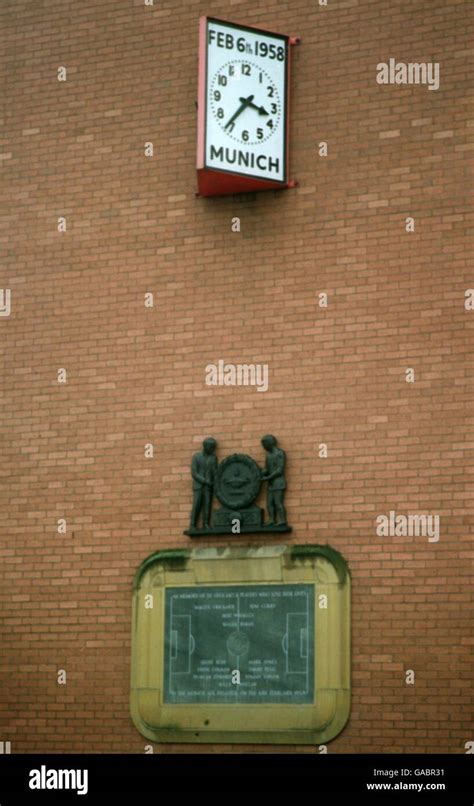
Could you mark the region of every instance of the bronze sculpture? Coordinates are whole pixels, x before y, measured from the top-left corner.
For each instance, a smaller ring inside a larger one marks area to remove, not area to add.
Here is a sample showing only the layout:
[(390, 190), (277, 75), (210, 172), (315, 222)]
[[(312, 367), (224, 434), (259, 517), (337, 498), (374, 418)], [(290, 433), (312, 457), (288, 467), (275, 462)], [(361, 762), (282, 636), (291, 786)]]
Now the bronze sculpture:
[[(216, 456), (217, 441), (210, 437), (203, 441), (203, 449), (192, 456), (191, 469), (193, 492), (193, 501), (190, 528), (184, 533), (192, 537), (208, 535), (253, 533), (288, 532), (292, 530), (287, 522), (284, 500), (286, 485), (285, 473), (286, 453), (278, 446), (276, 438), (272, 435), (265, 435), (260, 441), (266, 452), (265, 469), (260, 468), (253, 458), (244, 454), (232, 454), (219, 463)], [(263, 509), (255, 503), (260, 491), (262, 482), (267, 482), (267, 511), (269, 520), (265, 523)], [(221, 505), (219, 509), (212, 509), (212, 503), (214, 494)], [(202, 527), (197, 526), (202, 511)]]

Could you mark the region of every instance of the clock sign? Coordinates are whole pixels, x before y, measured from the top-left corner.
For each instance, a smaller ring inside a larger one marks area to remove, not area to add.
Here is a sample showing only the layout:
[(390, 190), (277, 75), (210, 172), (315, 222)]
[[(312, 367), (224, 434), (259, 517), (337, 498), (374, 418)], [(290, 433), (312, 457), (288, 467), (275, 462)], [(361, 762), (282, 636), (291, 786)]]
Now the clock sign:
[(299, 43), (300, 39), (206, 17), (201, 17), (200, 24), (197, 173), (199, 195), (206, 196), (292, 187), (297, 183), (288, 179), (289, 75), (291, 45)]

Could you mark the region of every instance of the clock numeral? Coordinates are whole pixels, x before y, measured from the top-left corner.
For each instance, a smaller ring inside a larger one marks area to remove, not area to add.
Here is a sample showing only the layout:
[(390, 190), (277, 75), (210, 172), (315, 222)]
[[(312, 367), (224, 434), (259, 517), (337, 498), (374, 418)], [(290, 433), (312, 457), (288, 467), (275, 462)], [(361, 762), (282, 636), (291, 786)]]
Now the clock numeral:
[(243, 63), (241, 67), (242, 67), (242, 75), (250, 76), (251, 74), (251, 68), (249, 64), (247, 64)]
[(227, 130), (230, 132), (232, 132), (235, 126), (235, 123), (233, 122), (228, 124), (227, 124), (225, 128)]
[(217, 116), (220, 120), (221, 119), (224, 117), (224, 111), (222, 107), (220, 107), (217, 111)]
[(270, 86), (267, 87), (267, 96), (270, 97), (274, 97), (274, 87), (270, 85)]
[(263, 140), (264, 133), (262, 128), (257, 128), (257, 139), (261, 140), (262, 138)]
[(262, 83), (263, 81), (263, 74), (261, 71), (259, 74), (259, 83)]
[(272, 114), (276, 114), (277, 112), (277, 105), (274, 103), (272, 103), (271, 106), (271, 110)]
[(245, 143), (246, 142), (249, 140), (249, 133), (247, 130), (243, 130), (242, 133), (242, 139)]
[(271, 119), (265, 124), (271, 129), (273, 129), (273, 121)]
[(234, 65), (229, 65), (229, 76), (233, 76), (235, 73), (235, 69)]
[(224, 75), (219, 75), (218, 78), (218, 84), (222, 86), (226, 86), (227, 84), (227, 77)]
[[(221, 99), (221, 93), (217, 90), (215, 90), (213, 96), (214, 94), (214, 100), (216, 101), (220, 101)], [(271, 105), (274, 106), (274, 104)]]

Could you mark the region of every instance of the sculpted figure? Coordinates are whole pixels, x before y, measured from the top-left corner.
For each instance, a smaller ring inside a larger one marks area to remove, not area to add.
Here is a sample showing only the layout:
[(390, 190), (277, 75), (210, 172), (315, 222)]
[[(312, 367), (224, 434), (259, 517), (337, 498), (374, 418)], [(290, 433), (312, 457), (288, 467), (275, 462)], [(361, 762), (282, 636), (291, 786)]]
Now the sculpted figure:
[(192, 456), (191, 471), (193, 482), (193, 502), (191, 516), (191, 528), (196, 530), (199, 517), (202, 510), (203, 516), (203, 528), (208, 529), (210, 525), (210, 520), (214, 485), (217, 468), (217, 458), (215, 454), (217, 446), (217, 441), (209, 437), (204, 440), (202, 446), (202, 451), (197, 452)]
[(283, 501), (286, 487), (286, 482), (284, 474), (286, 459), (286, 455), (284, 451), (278, 447), (276, 438), (272, 435), (267, 435), (262, 438), (261, 443), (266, 452), (266, 459), (265, 468), (262, 474), (262, 480), (268, 482), (267, 493), (267, 510), (270, 521), (266, 526), (283, 525), (287, 525), (286, 513)]

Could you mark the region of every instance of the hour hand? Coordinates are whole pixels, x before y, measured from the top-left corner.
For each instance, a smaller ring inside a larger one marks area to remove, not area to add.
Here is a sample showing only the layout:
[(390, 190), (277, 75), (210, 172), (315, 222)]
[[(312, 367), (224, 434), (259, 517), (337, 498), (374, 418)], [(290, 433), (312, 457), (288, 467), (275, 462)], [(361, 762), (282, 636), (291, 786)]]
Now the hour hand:
[(224, 129), (227, 129), (236, 119), (244, 110), (247, 106), (251, 105), (255, 96), (251, 95), (246, 98), (240, 98), (241, 105), (234, 114), (225, 125)]
[[(270, 113), (262, 106), (258, 106), (255, 104), (251, 102), (250, 102), (246, 105), (250, 108), (252, 108), (258, 111), (260, 116), (261, 115), (267, 115)], [(242, 98), (239, 99), (242, 103), (245, 99)]]

